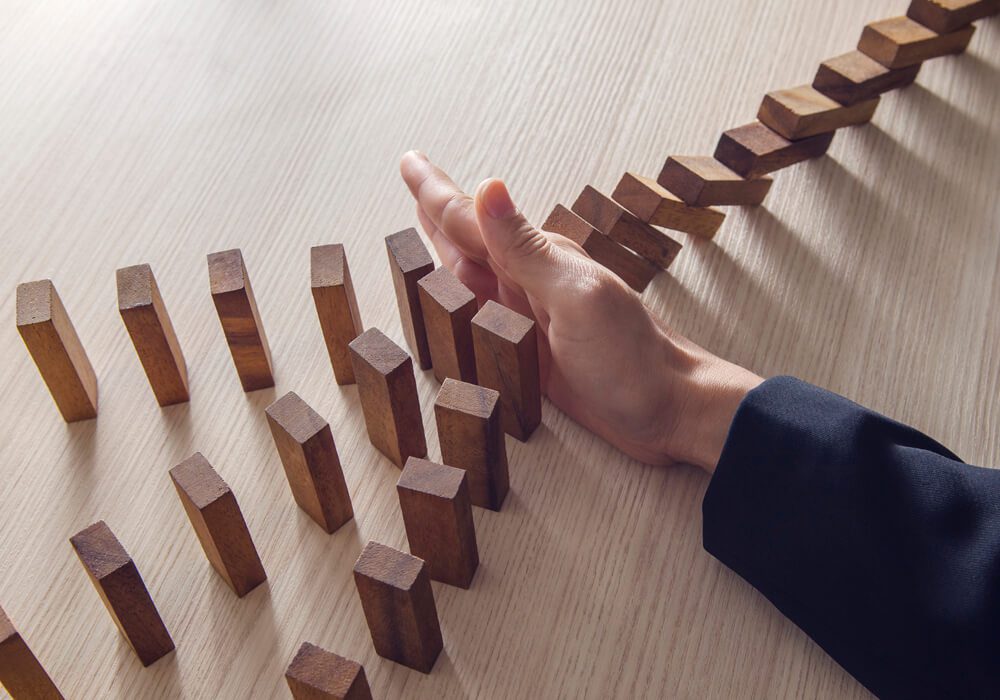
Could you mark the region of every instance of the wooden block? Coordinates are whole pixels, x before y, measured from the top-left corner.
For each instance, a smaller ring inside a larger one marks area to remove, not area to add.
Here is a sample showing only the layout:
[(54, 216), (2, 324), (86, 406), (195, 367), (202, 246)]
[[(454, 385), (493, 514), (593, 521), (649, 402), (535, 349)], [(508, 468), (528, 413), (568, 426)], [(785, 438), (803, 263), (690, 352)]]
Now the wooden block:
[(702, 156), (671, 156), (666, 161), (657, 179), (658, 183), (690, 205), (698, 206), (719, 205), (742, 205), (755, 206), (762, 203), (772, 183), (772, 179), (765, 177), (753, 179), (745, 179), (712, 157)]
[(47, 279), (19, 284), (16, 290), (16, 322), (18, 330), (24, 342), (65, 421), (72, 422), (96, 418), (98, 405), (98, 391), (96, 375), (71, 321), (51, 280)]
[[(479, 385), (499, 391), (501, 407), (501, 424), (505, 432), (522, 441), (526, 441), (541, 422), (541, 393), (537, 330), (534, 321), (494, 301), (488, 301), (473, 319), (472, 326)], [(564, 209), (569, 216), (575, 215)]]
[(174, 649), (174, 644), (133, 561), (104, 521), (98, 521), (70, 538), (72, 546), (115, 623), (144, 666), (148, 666)]
[(607, 268), (638, 292), (644, 291), (659, 269), (655, 266), (626, 248), (595, 228), (589, 223), (562, 205), (558, 203), (543, 225), (543, 230), (559, 234), (575, 242), (595, 261)]
[(294, 392), (289, 392), (265, 409), (268, 423), (294, 499), (307, 514), (328, 533), (333, 533), (353, 517), (353, 508), (336, 447), (329, 424)]
[(771, 92), (766, 95), (759, 109), (758, 120), (789, 140), (799, 140), (841, 128), (867, 123), (873, 116), (880, 98), (876, 97), (848, 106), (843, 106), (808, 85)]
[(443, 383), (435, 402), (435, 414), (443, 463), (466, 470), (471, 501), (474, 505), (499, 511), (509, 490), (509, 478), (504, 433), (500, 424), (499, 393), (494, 390), (450, 379)]
[(432, 368), (432, 360), (429, 348), (417, 284), (420, 279), (434, 270), (434, 262), (414, 227), (386, 236), (385, 240), (393, 284), (405, 339), (420, 368), (424, 370)]
[(179, 497), (195, 532), (211, 565), (240, 598), (268, 579), (265, 572), (234, 494), (201, 453), (196, 453), (173, 468), (169, 472)]
[(347, 344), (364, 330), (343, 245), (332, 244), (311, 247), (311, 289), (317, 313), (336, 381), (341, 385), (353, 384), (355, 380)]
[(650, 224), (708, 239), (712, 239), (726, 217), (722, 210), (711, 207), (693, 207), (687, 204), (653, 180), (627, 171), (622, 177), (612, 195), (613, 199), (639, 219)]
[(148, 263), (119, 269), (115, 272), (119, 311), (159, 405), (166, 406), (189, 401), (189, 393), (187, 369), (180, 346), (151, 269)]
[(960, 54), (966, 49), (976, 28), (972, 24), (948, 33), (940, 34), (909, 18), (900, 16), (870, 23), (864, 27), (857, 49), (888, 68), (895, 69), (921, 63), (926, 60), (951, 54)]
[(744, 178), (757, 178), (761, 176), (806, 160), (819, 157), (826, 153), (836, 132), (829, 132), (796, 141), (790, 141), (759, 122), (755, 122), (726, 131), (720, 138), (714, 154), (715, 159)]
[(411, 357), (377, 329), (372, 328), (364, 332), (349, 344), (358, 391), (368, 433), (372, 444), (399, 467), (403, 467), (408, 456), (425, 457), (427, 452), (420, 408)]
[(375, 542), (368, 542), (354, 566), (354, 578), (376, 652), (381, 656), (424, 673), (430, 672), (443, 646), (438, 617), (430, 582), (424, 562), (418, 558)]
[(209, 276), (212, 295), (233, 360), (243, 388), (247, 392), (274, 386), (270, 351), (242, 255), (238, 248), (208, 255)]
[(615, 201), (588, 185), (584, 189), (572, 206), (572, 211), (616, 242), (630, 249), (661, 269), (667, 269), (679, 252), (682, 246), (668, 235), (643, 222), (620, 206)]
[(910, 85), (915, 81), (920, 69), (920, 64), (898, 69), (889, 69), (859, 51), (853, 51), (825, 61), (819, 65), (812, 87), (829, 98), (845, 106), (853, 105), (878, 96), (883, 93)]
[(463, 588), (469, 588), (479, 563), (479, 558), (466, 471), (417, 458), (409, 458), (397, 483), (400, 506), (411, 553), (425, 561), (428, 574), (431, 579)]
[(372, 696), (363, 666), (357, 663), (305, 641), (300, 647), (285, 673), (285, 677), (294, 700), (371, 700)]
[(16, 629), (4, 610), (0, 607), (0, 682), (14, 700), (26, 699), (39, 700), (62, 700), (63, 697), (47, 673)]
[(451, 271), (443, 266), (418, 280), (420, 303), (423, 311), (427, 337), (435, 378), (440, 382), (449, 377), (474, 383), (476, 379), (475, 360), (470, 322), (477, 310), (477, 303), (474, 295)]
[(937, 33), (942, 34), (953, 32), (979, 19), (1000, 13), (1000, 0), (912, 0), (907, 11), (907, 16)]

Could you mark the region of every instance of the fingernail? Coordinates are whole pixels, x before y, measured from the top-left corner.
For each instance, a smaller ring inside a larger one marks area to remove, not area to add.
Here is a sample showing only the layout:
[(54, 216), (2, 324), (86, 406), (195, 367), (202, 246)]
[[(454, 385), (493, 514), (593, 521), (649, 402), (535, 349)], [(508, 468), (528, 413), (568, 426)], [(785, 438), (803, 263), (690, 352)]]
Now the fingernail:
[(483, 203), (488, 214), (495, 219), (506, 219), (512, 217), (517, 213), (517, 209), (511, 198), (507, 189), (503, 181), (496, 179), (487, 182), (482, 192)]
[(404, 158), (405, 157), (409, 158), (414, 157), (424, 161), (428, 161), (429, 160), (425, 153), (419, 150), (410, 150), (404, 154)]

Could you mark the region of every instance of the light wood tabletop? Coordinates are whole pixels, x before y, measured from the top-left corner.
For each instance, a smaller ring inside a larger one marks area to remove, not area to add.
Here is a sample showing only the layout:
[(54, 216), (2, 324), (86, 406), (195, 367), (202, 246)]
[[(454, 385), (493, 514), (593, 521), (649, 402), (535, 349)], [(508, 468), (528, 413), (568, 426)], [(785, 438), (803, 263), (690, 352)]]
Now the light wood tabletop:
[[(774, 0), (473, 2), (142, 0), (4, 0), (0, 5), (0, 344), (0, 563), (0, 602), (67, 698), (287, 698), (283, 671), (305, 640), (363, 663), (376, 697), (661, 697), (706, 698), (865, 697), (867, 692), (752, 588), (702, 550), (700, 505), (709, 479), (695, 468), (654, 469), (630, 460), (546, 404), (541, 427), (526, 445), (508, 439), (512, 491), (500, 513), (474, 509), (482, 564), (469, 591), (433, 584), (446, 648), (428, 676), (375, 655), (350, 571), (369, 539), (407, 549), (394, 483), (400, 473), (367, 440), (356, 389), (335, 384), (309, 290), (309, 246), (344, 242), (365, 324), (403, 342), (382, 238), (418, 222), (396, 165), (404, 150), (420, 147), (470, 189), (487, 176), (502, 176), (534, 222), (590, 184), (609, 192), (626, 169), (653, 176), (670, 154), (711, 154), (721, 131), (753, 120), (764, 92), (810, 82), (820, 61), (854, 48), (865, 22), (904, 13), (907, 0), (781, 1)], [(794, 374), (917, 426), (976, 464), (1000, 462), (1000, 19), (982, 20), (966, 54), (929, 61), (913, 87), (884, 96), (872, 124), (838, 132), (827, 157), (781, 171), (763, 207), (731, 210), (712, 243), (676, 234), (686, 244), (669, 273), (658, 275), (643, 299), (682, 334), (761, 375)], [(294, 503), (266, 423), (264, 407), (291, 389), (331, 422), (357, 516), (328, 536)], [(14, 289), (19, 282), (51, 277), (96, 369), (101, 392), (98, 419), (64, 424), (15, 328)], [(205, 560), (167, 471), (199, 450), (234, 489), (269, 576), (267, 584), (238, 600)], [(177, 646), (176, 652), (144, 669), (112, 623), (67, 540), (72, 534), (104, 518), (136, 562)], [(150, 263), (189, 364), (192, 401), (164, 409), (157, 405), (116, 307), (115, 269)], [(273, 353), (277, 388), (243, 394), (209, 292), (207, 253), (241, 247)], [(417, 371), (430, 457), (438, 458), (432, 373)]]

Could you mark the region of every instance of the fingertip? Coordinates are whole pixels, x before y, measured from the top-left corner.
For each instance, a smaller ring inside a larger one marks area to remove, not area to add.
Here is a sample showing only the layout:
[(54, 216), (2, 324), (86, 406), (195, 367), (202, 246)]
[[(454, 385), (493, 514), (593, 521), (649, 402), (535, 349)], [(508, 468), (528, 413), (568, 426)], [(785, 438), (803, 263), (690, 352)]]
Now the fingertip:
[(518, 214), (518, 210), (512, 199), (504, 182), (496, 178), (491, 178), (482, 182), (477, 189), (476, 196), (477, 201), (481, 203), (486, 214), (491, 218), (501, 220), (510, 219)]
[(412, 181), (417, 181), (425, 175), (430, 165), (430, 161), (424, 153), (418, 150), (410, 150), (403, 154), (400, 160), (400, 171), (403, 178), (409, 185)]

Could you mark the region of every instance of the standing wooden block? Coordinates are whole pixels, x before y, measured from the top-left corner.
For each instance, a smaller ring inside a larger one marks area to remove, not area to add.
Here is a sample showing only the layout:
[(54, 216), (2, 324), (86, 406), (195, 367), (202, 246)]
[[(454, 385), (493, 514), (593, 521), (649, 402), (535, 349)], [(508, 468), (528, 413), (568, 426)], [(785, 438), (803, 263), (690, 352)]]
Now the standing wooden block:
[(212, 296), (236, 369), (245, 392), (274, 386), (270, 351), (242, 255), (239, 249), (225, 251), (208, 255), (209, 276)]
[(659, 270), (658, 268), (613, 240), (561, 204), (557, 204), (542, 226), (542, 230), (557, 233), (575, 242), (595, 261), (606, 267), (636, 291), (642, 293)]
[(479, 558), (466, 471), (417, 458), (409, 458), (397, 484), (400, 506), (411, 553), (425, 561), (428, 574), (431, 579), (463, 588), (469, 588), (479, 564)]
[(940, 34), (953, 32), (976, 20), (1000, 13), (1000, 0), (912, 0), (907, 11), (907, 16), (928, 28)]
[(799, 140), (841, 128), (867, 123), (873, 116), (880, 98), (876, 97), (848, 106), (843, 106), (810, 86), (805, 85), (768, 93), (761, 104), (757, 118), (768, 127), (790, 140)]
[(910, 85), (914, 82), (919, 72), (921, 63), (898, 69), (889, 69), (860, 51), (853, 51), (825, 61), (819, 65), (812, 87), (829, 98), (843, 105), (848, 106), (876, 97), (883, 93)]
[(62, 695), (21, 636), (2, 608), (0, 608), (0, 682), (14, 700), (26, 699), (37, 700), (62, 700)]
[(666, 161), (657, 179), (658, 183), (690, 205), (697, 206), (722, 205), (740, 205), (755, 206), (761, 204), (766, 196), (772, 183), (772, 179), (765, 177), (753, 179), (745, 179), (712, 157), (702, 156), (671, 156)]
[(726, 131), (720, 138), (714, 154), (715, 159), (744, 178), (758, 178), (766, 174), (825, 154), (830, 146), (835, 132), (829, 132), (796, 141), (790, 141), (759, 122), (755, 122)]
[(722, 210), (711, 207), (692, 207), (651, 179), (627, 171), (622, 177), (612, 195), (613, 199), (638, 218), (647, 223), (707, 239), (712, 239), (726, 217)]
[(431, 368), (432, 362), (417, 284), (420, 279), (434, 270), (434, 262), (415, 229), (409, 228), (386, 237), (385, 240), (393, 284), (405, 339), (420, 368), (424, 370)]
[(966, 49), (976, 28), (972, 24), (948, 33), (940, 34), (907, 17), (895, 17), (871, 23), (865, 26), (857, 47), (862, 52), (888, 68), (896, 69), (920, 63), (926, 60), (950, 54), (960, 54)]
[(509, 490), (508, 467), (503, 430), (500, 423), (499, 394), (494, 390), (449, 379), (444, 382), (435, 401), (435, 414), (443, 463), (467, 471), (471, 501), (474, 505), (499, 511)]
[(331, 244), (311, 248), (311, 288), (320, 324), (337, 383), (342, 385), (355, 383), (348, 347), (349, 342), (363, 331), (363, 327), (349, 268), (343, 245)]
[(328, 533), (333, 533), (353, 517), (353, 508), (336, 447), (329, 424), (294, 392), (290, 392), (266, 408), (265, 412), (273, 438), (295, 501), (318, 524)]
[(71, 321), (51, 280), (47, 279), (19, 284), (16, 290), (16, 321), (18, 330), (65, 421), (72, 422), (96, 418), (98, 405), (98, 391), (96, 375)]
[(427, 337), (435, 377), (440, 383), (449, 377), (475, 383), (476, 379), (475, 361), (470, 322), (477, 310), (476, 299), (472, 292), (460, 282), (454, 274), (445, 267), (441, 267), (418, 280), (421, 307), (423, 311)]
[(360, 399), (367, 429), (372, 444), (399, 467), (403, 467), (408, 456), (425, 457), (427, 449), (411, 357), (377, 329), (367, 330), (349, 344)]
[(166, 406), (189, 401), (187, 369), (181, 349), (150, 266), (144, 264), (118, 269), (116, 273), (118, 304), (120, 313), (159, 405)]
[(116, 625), (129, 643), (144, 666), (148, 666), (174, 649), (174, 644), (133, 561), (104, 521), (99, 521), (70, 538), (70, 542)]
[(501, 407), (501, 421), (504, 431), (522, 442), (528, 439), (541, 422), (541, 391), (537, 331), (534, 321), (494, 301), (488, 301), (473, 319), (472, 325), (479, 385), (499, 391)]
[(668, 235), (643, 222), (620, 206), (615, 201), (588, 185), (583, 190), (572, 206), (572, 211), (616, 242), (630, 249), (653, 264), (663, 269), (667, 269), (679, 252), (682, 246)]
[(424, 673), (430, 672), (443, 646), (439, 622), (430, 582), (424, 562), (418, 558), (375, 542), (368, 542), (354, 566), (354, 578), (376, 652), (381, 656)]
[(211, 565), (240, 598), (265, 581), (267, 577), (234, 494), (201, 453), (196, 453), (170, 470), (170, 475), (186, 513)]
[(372, 696), (363, 665), (323, 649), (308, 642), (303, 642), (284, 674), (294, 700), (371, 700)]

